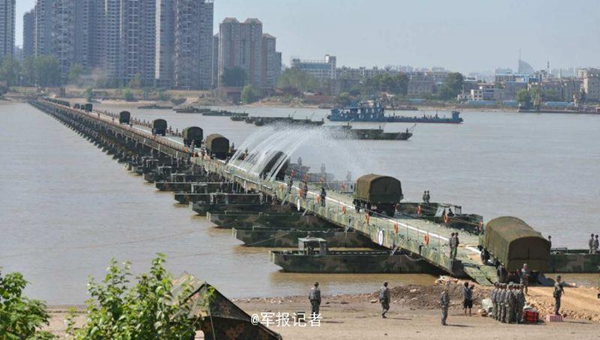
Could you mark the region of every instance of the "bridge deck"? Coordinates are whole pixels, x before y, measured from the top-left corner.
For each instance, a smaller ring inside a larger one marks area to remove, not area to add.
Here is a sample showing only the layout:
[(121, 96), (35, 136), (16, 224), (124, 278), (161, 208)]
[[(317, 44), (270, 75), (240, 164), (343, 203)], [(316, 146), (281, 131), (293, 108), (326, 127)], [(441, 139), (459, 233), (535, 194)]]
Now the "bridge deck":
[[(390, 249), (400, 248), (419, 255), (432, 264), (451, 274), (458, 276), (468, 276), (482, 284), (488, 284), (496, 279), (493, 267), (481, 265), (477, 248), (477, 237), (466, 233), (459, 235), (461, 244), (457, 252), (457, 260), (451, 261), (448, 243), (450, 234), (456, 230), (443, 225), (423, 220), (398, 217), (391, 218), (379, 216), (367, 217), (363, 210), (357, 214), (352, 203), (352, 197), (344, 194), (331, 191), (327, 193), (326, 206), (322, 207), (316, 200), (321, 188), (310, 185), (306, 200), (299, 196), (298, 187), (294, 186), (291, 194), (286, 195), (287, 187), (286, 183), (264, 181), (232, 164), (219, 160), (196, 157), (191, 162), (204, 166), (207, 170), (219, 173), (230, 180), (235, 181), (247, 189), (254, 189), (292, 203), (300, 209), (308, 211), (343, 228), (352, 228), (366, 234), (375, 242)], [(173, 135), (161, 136), (152, 136), (150, 127), (140, 125), (129, 126), (119, 124), (115, 115), (97, 111), (86, 113), (82, 110), (70, 109), (70, 113), (75, 113), (83, 117), (101, 122), (104, 127), (112, 129), (129, 138), (133, 138), (162, 152), (170, 152), (170, 154), (189, 154), (190, 150), (184, 146), (181, 138)], [(429, 243), (425, 245), (425, 235), (429, 235)], [(68, 110), (65, 106), (51, 104), (57, 107)]]

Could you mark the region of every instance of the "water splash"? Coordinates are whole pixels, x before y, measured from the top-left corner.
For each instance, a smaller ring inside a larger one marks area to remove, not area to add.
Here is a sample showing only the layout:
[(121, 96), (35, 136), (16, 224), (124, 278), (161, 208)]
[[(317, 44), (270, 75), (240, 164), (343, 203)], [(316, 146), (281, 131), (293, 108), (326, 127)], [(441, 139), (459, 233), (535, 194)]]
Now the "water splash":
[(340, 138), (339, 131), (325, 127), (302, 127), (282, 125), (274, 125), (261, 128), (247, 138), (241, 145), (230, 161), (230, 164), (234, 164), (239, 168), (255, 176), (260, 176), (267, 180), (275, 180), (278, 173), (289, 161), (301, 156), (304, 165), (310, 166), (314, 169), (320, 169), (321, 164), (326, 164), (327, 172), (335, 175), (337, 179), (345, 179), (347, 172), (350, 171), (354, 177), (373, 172), (385, 173), (385, 168), (380, 164), (370, 164), (369, 155), (374, 151), (369, 148), (369, 141), (359, 141)]

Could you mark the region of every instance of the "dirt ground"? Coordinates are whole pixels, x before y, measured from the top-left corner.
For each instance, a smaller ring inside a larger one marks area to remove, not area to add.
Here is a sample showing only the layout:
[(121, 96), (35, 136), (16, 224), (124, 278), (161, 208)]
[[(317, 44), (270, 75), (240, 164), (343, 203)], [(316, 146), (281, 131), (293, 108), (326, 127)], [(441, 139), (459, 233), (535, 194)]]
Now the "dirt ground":
[[(250, 315), (256, 314), (261, 321), (271, 320), (269, 327), (282, 335), (284, 339), (376, 339), (470, 339), (479, 337), (487, 339), (522, 339), (525, 333), (528, 339), (556, 338), (569, 339), (585, 338), (592, 339), (600, 339), (600, 300), (597, 299), (598, 289), (585, 287), (567, 288), (562, 302), (565, 318), (563, 323), (551, 323), (541, 322), (535, 325), (525, 325), (503, 324), (477, 314), (481, 300), (489, 295), (489, 288), (476, 286), (474, 291), (475, 303), (472, 317), (464, 316), (461, 306), (461, 281), (450, 286), (451, 307), (447, 326), (442, 326), (440, 321), (439, 298), (443, 286), (424, 286), (410, 285), (391, 288), (392, 303), (387, 319), (381, 319), (377, 293), (354, 295), (324, 296), (321, 308), (322, 319), (319, 324), (296, 326), (290, 320), (290, 326), (277, 325), (277, 313), (287, 313), (291, 316), (298, 311), (309, 312), (310, 308), (307, 297), (259, 298), (233, 301)], [(534, 287), (529, 289), (528, 302), (539, 308), (543, 315), (553, 308), (552, 287)], [(55, 335), (64, 336), (64, 322), (68, 308), (63, 306), (51, 309), (52, 320), (49, 328)], [(79, 323), (85, 318), (84, 310), (79, 307)], [(198, 334), (196, 339), (203, 339), (203, 334)]]

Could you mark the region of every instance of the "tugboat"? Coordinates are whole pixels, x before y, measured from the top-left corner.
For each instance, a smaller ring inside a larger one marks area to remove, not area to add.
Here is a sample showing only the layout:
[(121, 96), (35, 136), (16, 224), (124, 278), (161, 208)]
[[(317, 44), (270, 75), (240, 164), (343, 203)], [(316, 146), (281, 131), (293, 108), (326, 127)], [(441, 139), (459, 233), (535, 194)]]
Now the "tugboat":
[(405, 141), (411, 138), (416, 124), (412, 128), (407, 128), (405, 132), (384, 132), (384, 128), (380, 127), (376, 129), (354, 129), (350, 124), (343, 126), (326, 126), (335, 132), (331, 135), (335, 138), (342, 138), (362, 140), (396, 140)]
[(460, 112), (456, 111), (452, 111), (452, 117), (440, 117), (437, 113), (433, 116), (424, 115), (420, 117), (398, 116), (394, 115), (390, 116), (385, 116), (385, 109), (378, 103), (371, 107), (364, 104), (360, 104), (356, 106), (341, 108), (335, 108), (331, 110), (331, 114), (326, 117), (331, 121), (338, 122), (378, 122), (401, 123), (418, 123), (459, 124), (463, 122), (463, 118), (460, 117)]
[(210, 111), (210, 109), (201, 109), (196, 107), (190, 106), (186, 107), (172, 109), (177, 113), (197, 114), (202, 113), (208, 111)]

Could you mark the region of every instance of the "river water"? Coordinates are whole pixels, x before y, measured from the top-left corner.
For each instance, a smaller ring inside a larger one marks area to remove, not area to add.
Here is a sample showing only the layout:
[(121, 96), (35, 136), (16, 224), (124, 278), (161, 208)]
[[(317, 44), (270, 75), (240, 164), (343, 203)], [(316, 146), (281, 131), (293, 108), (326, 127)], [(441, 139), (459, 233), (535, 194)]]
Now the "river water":
[[(431, 283), (434, 278), (426, 275), (327, 275), (282, 273), (268, 260), (267, 249), (245, 249), (226, 231), (216, 230), (203, 218), (194, 216), (188, 208), (175, 205), (171, 193), (161, 193), (138, 177), (130, 174), (86, 140), (48, 116), (25, 104), (3, 103), (0, 108), (0, 265), (5, 272), (21, 271), (31, 283), (27, 293), (51, 304), (81, 304), (88, 298), (85, 285), (88, 275), (101, 278), (111, 258), (133, 261), (133, 272), (147, 269), (151, 259), (158, 251), (168, 255), (167, 268), (176, 275), (186, 271), (213, 284), (227, 296), (240, 298), (263, 296), (304, 295), (316, 279), (321, 283), (324, 294), (373, 292), (385, 279), (393, 285), (413, 283)], [(424, 190), (431, 190), (432, 200), (462, 205), (463, 212), (483, 214), (485, 220), (504, 215), (518, 216), (546, 235), (552, 234), (554, 247), (585, 248), (590, 234), (600, 232), (600, 116), (538, 115), (468, 112), (462, 125), (418, 125), (412, 139), (405, 142), (311, 140), (294, 155), (317, 170), (322, 162), (340, 178), (350, 171), (356, 176), (372, 172), (390, 175), (402, 180), (405, 198), (418, 201)], [(168, 110), (131, 110), (132, 114), (144, 119), (166, 118), (171, 126), (179, 129), (193, 125), (201, 126), (206, 133), (221, 133), (238, 145), (259, 128), (226, 118), (174, 113)], [(257, 115), (311, 117), (316, 120), (325, 116), (326, 110), (258, 108), (228, 108)], [(387, 124), (385, 130), (398, 131), (411, 127), (405, 124)], [(112, 111), (120, 111), (123, 107), (99, 106)], [(594, 281), (593, 276), (581, 280)]]

